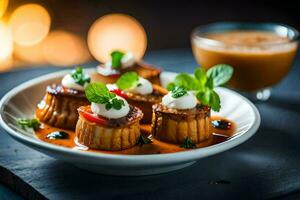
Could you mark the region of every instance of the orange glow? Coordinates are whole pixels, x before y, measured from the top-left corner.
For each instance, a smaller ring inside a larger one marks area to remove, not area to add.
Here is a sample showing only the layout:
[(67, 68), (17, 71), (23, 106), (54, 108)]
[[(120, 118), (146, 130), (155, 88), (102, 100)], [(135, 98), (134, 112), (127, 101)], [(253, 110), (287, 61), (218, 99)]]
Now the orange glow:
[(14, 40), (18, 45), (27, 46), (33, 45), (38, 43), (44, 39), (47, 35), (49, 31), (50, 27), (51, 20), (49, 14), (45, 8), (39, 5), (35, 4), (27, 4), (19, 7), (13, 12), (9, 21), (9, 24), (12, 30)]
[(46, 62), (43, 55), (42, 48), (42, 43), (38, 43), (38, 44), (30, 46), (23, 46), (15, 45), (14, 50), (14, 56), (15, 54), (17, 58), (23, 61), (35, 64), (43, 64)]
[(4, 14), (8, 5), (8, 0), (0, 0), (0, 19)]
[(10, 29), (2, 22), (0, 22), (0, 62), (6, 60), (12, 55), (13, 49), (13, 41)]
[(43, 54), (45, 59), (50, 63), (54, 65), (58, 65), (62, 66), (71, 65), (82, 63), (88, 60), (89, 60), (90, 56), (88, 52), (88, 50), (83, 40), (79, 37), (71, 33), (63, 31), (54, 31), (49, 34), (43, 43)]
[(137, 20), (130, 16), (122, 14), (109, 14), (111, 15), (106, 15), (98, 19), (92, 26), (89, 31), (88, 36), (88, 46), (91, 53), (98, 61), (102, 62), (106, 62), (110, 57), (110, 53), (114, 50), (120, 50), (126, 52), (131, 51), (139, 61), (143, 57), (146, 49), (147, 43), (147, 39), (145, 31), (141, 24)]

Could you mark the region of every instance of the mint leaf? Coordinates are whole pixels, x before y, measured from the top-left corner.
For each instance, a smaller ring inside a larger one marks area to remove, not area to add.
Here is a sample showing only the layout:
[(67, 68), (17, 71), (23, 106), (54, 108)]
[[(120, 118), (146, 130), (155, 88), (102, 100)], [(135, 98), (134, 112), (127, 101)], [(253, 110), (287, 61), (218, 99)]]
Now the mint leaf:
[(212, 109), (213, 110), (217, 112), (220, 110), (221, 106), (220, 98), (218, 94), (213, 90), (211, 90), (207, 88), (207, 89), (203, 91), (199, 91), (196, 95), (196, 98), (204, 105), (210, 106)]
[(202, 88), (202, 87), (199, 81), (195, 78), (186, 73), (182, 73), (176, 76), (174, 81), (172, 82), (177, 86), (181, 86), (187, 89), (188, 90), (198, 90)]
[(98, 82), (99, 83), (94, 83), (90, 84), (86, 87), (85, 92), (87, 99), (91, 102), (101, 104), (105, 104), (106, 111), (107, 110), (109, 110), (113, 108), (117, 110), (120, 110), (125, 104), (123, 100), (116, 97), (116, 94), (110, 92), (107, 88), (105, 84)]
[(183, 96), (187, 94), (187, 91), (184, 87), (180, 86), (175, 86), (177, 87), (173, 88), (172, 92), (171, 90), (172, 96), (174, 98), (178, 98)]
[(114, 51), (111, 53), (112, 63), (112, 68), (113, 68), (117, 69), (121, 67), (121, 60), (125, 54), (123, 52), (119, 51)]
[(219, 112), (220, 108), (221, 108), (221, 104), (219, 95), (214, 91), (213, 90), (210, 94), (210, 105), (213, 110)]
[(196, 94), (196, 98), (204, 105), (210, 106), (211, 90), (207, 89), (206, 90), (200, 91)]
[(106, 103), (109, 101), (110, 97), (109, 95), (110, 95), (109, 91), (106, 86), (105, 84), (98, 82), (99, 83), (94, 83), (90, 84), (86, 87), (85, 92), (87, 98), (90, 102), (102, 104)]
[(214, 79), (210, 77), (208, 77), (206, 82), (205, 85), (206, 87), (212, 90), (213, 88), (214, 90)]
[(167, 85), (167, 89), (168, 91), (172, 91), (176, 86), (175, 83), (172, 82)]
[(120, 99), (115, 98), (113, 99), (112, 99), (111, 103), (113, 108), (117, 110), (119, 110), (123, 107), (121, 106), (125, 106), (125, 105), (124, 101)]
[(20, 118), (22, 119), (18, 119), (17, 122), (22, 128), (22, 129), (26, 130), (28, 128), (33, 128), (34, 130), (38, 130), (40, 126), (40, 121), (38, 119), (34, 118), (30, 119), (26, 118)]
[(90, 78), (87, 74), (84, 74), (83, 69), (81, 67), (77, 67), (76, 69), (72, 71), (71, 75), (75, 82), (80, 85), (83, 86), (86, 84), (84, 83), (90, 83), (91, 79)]
[(229, 81), (233, 74), (233, 68), (230, 66), (226, 64), (219, 64), (214, 66), (207, 71), (207, 77), (212, 78), (214, 82), (214, 85), (215, 87), (220, 86), (225, 84)]
[(202, 68), (197, 68), (194, 73), (195, 78), (202, 84), (200, 85), (204, 85), (206, 83), (207, 79), (206, 73), (204, 69)]
[(220, 64), (212, 67), (207, 72), (202, 68), (197, 68), (194, 73), (194, 76), (184, 73), (179, 74), (175, 77), (174, 81), (168, 84), (167, 89), (170, 91), (174, 90), (177, 86), (182, 87), (188, 89), (186, 90), (191, 90), (196, 91), (196, 98), (204, 105), (210, 106), (214, 111), (219, 111), (221, 107), (219, 95), (214, 91), (215, 87), (223, 85), (229, 81), (232, 76), (233, 72), (233, 68), (231, 66), (224, 64)]
[(139, 77), (137, 73), (135, 72), (128, 72), (124, 73), (117, 81), (116, 84), (119, 89), (123, 90), (133, 88), (137, 86), (138, 85)]

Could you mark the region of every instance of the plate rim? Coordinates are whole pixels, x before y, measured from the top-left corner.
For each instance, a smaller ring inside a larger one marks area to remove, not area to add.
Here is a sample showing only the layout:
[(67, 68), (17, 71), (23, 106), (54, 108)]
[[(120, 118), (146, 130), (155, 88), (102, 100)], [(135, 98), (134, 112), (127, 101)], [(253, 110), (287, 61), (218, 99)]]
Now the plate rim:
[[(213, 155), (228, 150), (241, 144), (246, 141), (256, 133), (261, 123), (261, 118), (258, 110), (250, 100), (234, 91), (227, 88), (219, 88), (228, 92), (229, 92), (245, 101), (251, 108), (254, 113), (254, 121), (249, 130), (242, 134), (236, 136), (231, 140), (226, 141), (219, 144), (214, 145), (197, 149), (173, 153), (141, 155), (124, 155), (108, 154), (96, 152), (85, 152), (47, 143), (34, 138), (28, 137), (11, 128), (3, 119), (5, 105), (11, 98), (21, 91), (27, 88), (42, 82), (62, 75), (71, 71), (73, 69), (69, 69), (65, 70), (61, 70), (36, 77), (30, 80), (24, 82), (12, 89), (3, 96), (0, 102), (0, 124), (1, 126), (9, 136), (21, 143), (31, 148), (40, 150), (51, 151), (61, 155), (76, 156), (77, 158), (86, 159), (96, 163), (102, 159), (108, 159), (117, 163), (125, 164), (121, 161), (132, 161), (131, 165), (160, 164), (158, 165), (188, 162)], [(88, 73), (96, 70), (92, 68), (84, 68)], [(168, 73), (171, 71), (164, 71)], [(176, 73), (175, 71), (170, 73)]]

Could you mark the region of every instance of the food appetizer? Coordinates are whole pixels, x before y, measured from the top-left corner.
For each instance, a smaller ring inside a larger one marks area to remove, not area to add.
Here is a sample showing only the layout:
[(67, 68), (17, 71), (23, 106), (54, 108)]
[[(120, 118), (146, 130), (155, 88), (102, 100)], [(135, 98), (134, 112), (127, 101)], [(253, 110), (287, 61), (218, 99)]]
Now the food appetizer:
[(86, 86), (90, 83), (90, 79), (89, 75), (85, 74), (82, 68), (78, 67), (70, 73), (64, 76), (62, 80), (60, 85), (52, 84), (54, 85), (47, 86), (45, 95), (42, 100), (38, 105), (36, 111), (36, 116), (40, 121), (52, 126), (64, 129), (74, 130), (78, 119), (78, 115), (77, 108), (84, 105), (88, 105), (89, 103), (85, 96), (84, 90)]
[(112, 150), (112, 151), (128, 149), (136, 145), (140, 137), (140, 125), (139, 123), (143, 116), (142, 112), (139, 108), (129, 105), (127, 101), (124, 98), (109, 91), (105, 84), (101, 83), (92, 83), (87, 86), (85, 91), (87, 99), (91, 102), (91, 105), (83, 106), (78, 109), (79, 117), (76, 127), (75, 134), (76, 132), (76, 139), (78, 143), (93, 149)]
[[(30, 128), (34, 130), (36, 137), (46, 142), (84, 151), (93, 151), (112, 154), (135, 154), (139, 155), (150, 154), (171, 153), (183, 151), (187, 149), (199, 148), (220, 143), (231, 137), (235, 132), (235, 123), (219, 116), (211, 116), (211, 111), (219, 111), (221, 107), (220, 98), (215, 89), (216, 87), (224, 85), (232, 76), (233, 70), (229, 65), (215, 65), (207, 71), (200, 68), (196, 69), (193, 75), (184, 73), (178, 74), (172, 82), (168, 84), (167, 89), (162, 88), (141, 76), (136, 72), (126, 72), (121, 75), (115, 84), (91, 83), (89, 77), (79, 68), (64, 77), (61, 85), (48, 86), (46, 95), (39, 105), (36, 113), (37, 119), (19, 119), (18, 123), (22, 129)], [(140, 123), (148, 123), (141, 126)]]
[(190, 143), (195, 144), (202, 142), (212, 137), (211, 124), (210, 120), (211, 112), (211, 108), (215, 111), (219, 111), (221, 106), (219, 96), (214, 89), (216, 87), (224, 84), (231, 78), (233, 71), (231, 67), (227, 65), (217, 65), (206, 72), (202, 69), (197, 69), (193, 76), (184, 73), (177, 75), (174, 81), (168, 85), (169, 93), (162, 98), (162, 102), (154, 105), (153, 110), (152, 133), (154, 138), (163, 141), (178, 144)]
[(151, 82), (156, 84), (160, 84), (160, 80), (159, 77), (161, 70), (150, 65), (136, 60), (134, 56), (131, 52), (124, 53), (120, 51), (113, 51), (111, 54), (111, 60), (110, 60), (104, 64), (99, 65), (97, 68), (97, 73), (92, 75), (92, 82), (115, 83), (120, 76), (121, 75), (129, 71), (134, 71), (136, 72), (142, 77), (149, 80)]
[(137, 107), (141, 109), (144, 114), (144, 116), (142, 120), (141, 119), (141, 123), (147, 124), (151, 124), (152, 118), (152, 106), (157, 103), (161, 102), (163, 96), (168, 93), (168, 91), (160, 86), (156, 84), (153, 84), (148, 80), (140, 76), (135, 72), (127, 72), (121, 76), (116, 83), (117, 88), (122, 90), (125, 98), (126, 98), (129, 104)]

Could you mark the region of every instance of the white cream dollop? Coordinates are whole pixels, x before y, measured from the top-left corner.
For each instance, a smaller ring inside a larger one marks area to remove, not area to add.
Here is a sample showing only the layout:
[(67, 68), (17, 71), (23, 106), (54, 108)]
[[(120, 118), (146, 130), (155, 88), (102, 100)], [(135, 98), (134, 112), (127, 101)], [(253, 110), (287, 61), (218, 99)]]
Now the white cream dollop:
[(191, 109), (197, 106), (197, 100), (193, 92), (189, 91), (188, 90), (187, 94), (186, 94), (182, 96), (177, 98), (173, 98), (172, 96), (172, 92), (170, 92), (162, 98), (162, 104), (168, 108), (175, 109)]
[(136, 94), (146, 95), (147, 94), (151, 94), (153, 91), (153, 87), (150, 81), (141, 77), (139, 77), (138, 83), (136, 87), (125, 90)]
[(62, 86), (66, 88), (73, 89), (81, 91), (84, 91), (85, 87), (88, 83), (84, 83), (86, 84), (83, 86), (75, 82), (75, 81), (71, 75), (72, 74), (68, 74), (64, 76), (61, 82)]
[(131, 52), (126, 53), (124, 56), (123, 56), (121, 60), (122, 68), (126, 68), (130, 67), (135, 64), (136, 60), (133, 53)]
[(129, 112), (130, 109), (127, 101), (123, 98), (119, 96), (116, 96), (117, 99), (119, 99), (123, 100), (125, 105), (120, 108), (122, 109), (118, 110), (115, 110), (117, 109), (112, 108), (108, 110), (105, 108), (105, 104), (103, 104), (91, 103), (91, 108), (92, 112), (104, 117), (108, 118), (109, 119), (117, 119), (126, 116)]
[(116, 70), (112, 68), (111, 63), (111, 61), (109, 61), (105, 63), (104, 66), (102, 65), (97, 66), (97, 71), (98, 73), (103, 75), (106, 76), (117, 74), (119, 74), (119, 71)]

